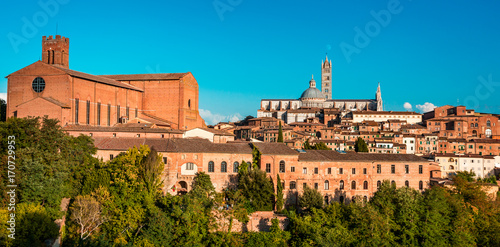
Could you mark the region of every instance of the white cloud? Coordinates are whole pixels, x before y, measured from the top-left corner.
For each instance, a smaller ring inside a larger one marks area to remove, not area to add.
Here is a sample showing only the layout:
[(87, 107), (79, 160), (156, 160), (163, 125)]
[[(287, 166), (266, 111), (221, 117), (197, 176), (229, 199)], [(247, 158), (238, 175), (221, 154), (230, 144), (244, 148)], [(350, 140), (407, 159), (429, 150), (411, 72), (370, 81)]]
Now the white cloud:
[(7, 93), (0, 93), (0, 99), (5, 99), (3, 100), (7, 101)]
[(412, 106), (409, 102), (405, 102), (404, 105), (404, 109), (408, 111), (412, 111)]
[(217, 123), (221, 122), (225, 122), (229, 121), (233, 122), (241, 120), (243, 118), (241, 114), (237, 113), (236, 113), (232, 115), (222, 115), (217, 113), (213, 113), (208, 110), (200, 109), (199, 110), (200, 116), (205, 120), (206, 124), (211, 125), (217, 124)]
[(427, 102), (422, 105), (416, 105), (416, 108), (419, 109), (421, 113), (424, 113), (432, 111), (432, 110), (437, 107), (432, 103)]

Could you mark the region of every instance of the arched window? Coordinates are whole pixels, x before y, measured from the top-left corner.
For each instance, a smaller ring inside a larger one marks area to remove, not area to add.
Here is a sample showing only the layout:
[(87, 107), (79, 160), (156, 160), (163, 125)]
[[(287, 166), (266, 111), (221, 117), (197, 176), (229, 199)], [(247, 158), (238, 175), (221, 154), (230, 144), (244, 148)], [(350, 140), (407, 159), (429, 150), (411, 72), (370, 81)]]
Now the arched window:
[(379, 189), (381, 185), (381, 181), (379, 179), (377, 182), (377, 189)]
[(423, 188), (423, 181), (419, 181), (419, 189), (422, 190)]
[(474, 125), (475, 124), (471, 123), (471, 127), (474, 127)]
[(325, 205), (328, 205), (329, 203), (329, 198), (330, 197), (326, 196), (325, 195), (324, 200)]
[(364, 201), (365, 202), (369, 201), (368, 200), (367, 196), (365, 196), (363, 197)]
[(478, 131), (474, 130), (473, 129), (472, 134), (475, 138), (477, 136), (477, 132)]
[(452, 165), (450, 165), (449, 168), (449, 170), (454, 170), (454, 166)]
[(486, 129), (485, 134), (486, 137), (491, 137), (492, 133), (491, 129)]
[(234, 162), (233, 165), (233, 171), (234, 173), (238, 173), (239, 165), (239, 163), (238, 162)]
[(391, 186), (396, 186), (396, 183), (393, 179), (391, 182)]
[(340, 196), (339, 199), (340, 203), (344, 203), (344, 196)]
[(227, 164), (224, 160), (222, 163), (221, 161), (221, 171), (222, 173), (226, 173), (227, 171)]
[(478, 123), (475, 123), (475, 127), (478, 127)]
[(491, 127), (491, 123), (489, 119), (486, 123), (486, 127)]
[(365, 181), (363, 183), (363, 189), (366, 190), (368, 189), (368, 183), (369, 182)]
[(327, 180), (325, 180), (324, 185), (324, 190), (329, 190), (329, 181)]
[(295, 181), (291, 181), (290, 184), (290, 189), (296, 189), (296, 182)]
[(345, 181), (341, 180), (339, 185), (339, 189), (342, 190), (344, 189), (344, 182)]
[(408, 187), (409, 187), (409, 181), (407, 179), (405, 182), (405, 186)]
[(351, 184), (351, 189), (354, 190), (356, 189), (356, 181), (352, 181)]
[(214, 162), (213, 161), (209, 161), (208, 166), (208, 172), (214, 172)]
[(280, 173), (284, 173), (285, 171), (285, 167), (286, 169), (285, 165), (285, 161), (281, 160), (279, 164), (279, 171)]

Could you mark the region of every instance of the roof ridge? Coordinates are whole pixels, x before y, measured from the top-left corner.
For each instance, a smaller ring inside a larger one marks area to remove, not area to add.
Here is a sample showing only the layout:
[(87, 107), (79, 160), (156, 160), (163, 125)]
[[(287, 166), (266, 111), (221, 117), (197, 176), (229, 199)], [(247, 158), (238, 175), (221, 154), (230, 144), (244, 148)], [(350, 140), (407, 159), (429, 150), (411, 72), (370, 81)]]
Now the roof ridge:
[(57, 66), (46, 64), (52, 67), (60, 70), (71, 76), (85, 79), (102, 83), (131, 89), (143, 92), (143, 89), (141, 89), (132, 85), (128, 84), (109, 78), (97, 75), (95, 75), (79, 71), (73, 70), (68, 68), (64, 68)]

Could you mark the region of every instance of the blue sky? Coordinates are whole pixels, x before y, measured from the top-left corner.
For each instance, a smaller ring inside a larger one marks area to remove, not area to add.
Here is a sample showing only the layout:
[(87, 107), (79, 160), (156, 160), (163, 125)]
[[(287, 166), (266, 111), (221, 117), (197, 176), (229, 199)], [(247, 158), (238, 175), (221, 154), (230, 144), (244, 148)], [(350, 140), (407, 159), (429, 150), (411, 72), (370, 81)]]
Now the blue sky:
[(326, 53), (333, 61), (333, 98), (373, 98), (379, 81), (386, 110), (405, 110), (404, 105), (407, 101), (415, 111), (427, 110), (431, 105), (460, 104), (481, 112), (500, 113), (500, 14), (500, 4), (497, 0), (488, 2), (403, 0), (399, 1), (327, 1), (323, 0), (299, 1), (218, 0), (198, 1), (87, 1), (65, 0), (17, 1), (9, 0), (0, 2), (1, 10), (0, 45), (3, 49), (0, 61), (0, 95), (7, 92), (7, 75), (41, 58), (41, 36), (57, 34), (70, 38), (70, 69), (93, 74), (114, 74), (192, 72), (199, 83), (200, 90), (200, 108), (208, 123), (256, 114), (261, 98), (296, 99), (307, 88), (312, 73), (319, 84), (320, 64)]

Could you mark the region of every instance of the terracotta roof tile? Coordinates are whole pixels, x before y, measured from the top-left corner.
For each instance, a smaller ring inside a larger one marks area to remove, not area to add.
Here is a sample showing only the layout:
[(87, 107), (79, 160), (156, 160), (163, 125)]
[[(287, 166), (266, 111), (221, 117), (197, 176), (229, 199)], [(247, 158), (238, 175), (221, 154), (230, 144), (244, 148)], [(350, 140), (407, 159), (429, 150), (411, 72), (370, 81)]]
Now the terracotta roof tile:
[(254, 142), (251, 144), (258, 148), (261, 153), (264, 154), (287, 155), (297, 155), (296, 151), (291, 149), (283, 143), (272, 143), (258, 142)]
[(361, 114), (368, 115), (417, 115), (421, 116), (422, 114), (414, 112), (410, 112), (392, 111), (355, 111), (351, 113), (357, 115)]
[(189, 73), (155, 73), (151, 74), (133, 74), (111, 75), (101, 75), (101, 77), (104, 77), (120, 81), (137, 81), (158, 80), (178, 80), (183, 77)]
[(147, 145), (150, 147), (155, 147), (156, 150), (160, 152), (169, 152), (192, 153), (229, 153), (250, 154), (252, 153), (252, 149), (248, 143), (213, 143), (205, 139), (195, 138), (189, 138), (185, 139), (181, 138), (172, 138), (168, 139), (154, 138), (119, 138), (110, 137), (106, 138), (95, 138), (95, 144), (98, 149), (107, 150), (121, 150), (125, 151), (134, 146)]
[(336, 151), (328, 150), (306, 150), (305, 153), (299, 153), (299, 161), (350, 161), (354, 162), (361, 161), (375, 162), (379, 161), (400, 162), (428, 162), (427, 160), (415, 155), (411, 154), (387, 154), (365, 153), (361, 153), (349, 152), (342, 154)]
[(110, 127), (106, 126), (100, 126), (80, 125), (67, 125), (63, 127), (63, 130), (70, 131), (74, 131), (97, 132), (128, 132), (151, 133), (166, 133), (181, 134), (185, 133), (181, 130), (170, 129), (160, 128), (151, 128), (147, 126), (143, 127), (118, 127), (114, 126)]
[(143, 92), (143, 90), (137, 87), (124, 83), (111, 79), (106, 77), (93, 75), (77, 71), (72, 70), (65, 68), (57, 66), (52, 66), (54, 67), (61, 70), (70, 75), (74, 77), (80, 78), (97, 82), (110, 85), (134, 90), (138, 91)]

